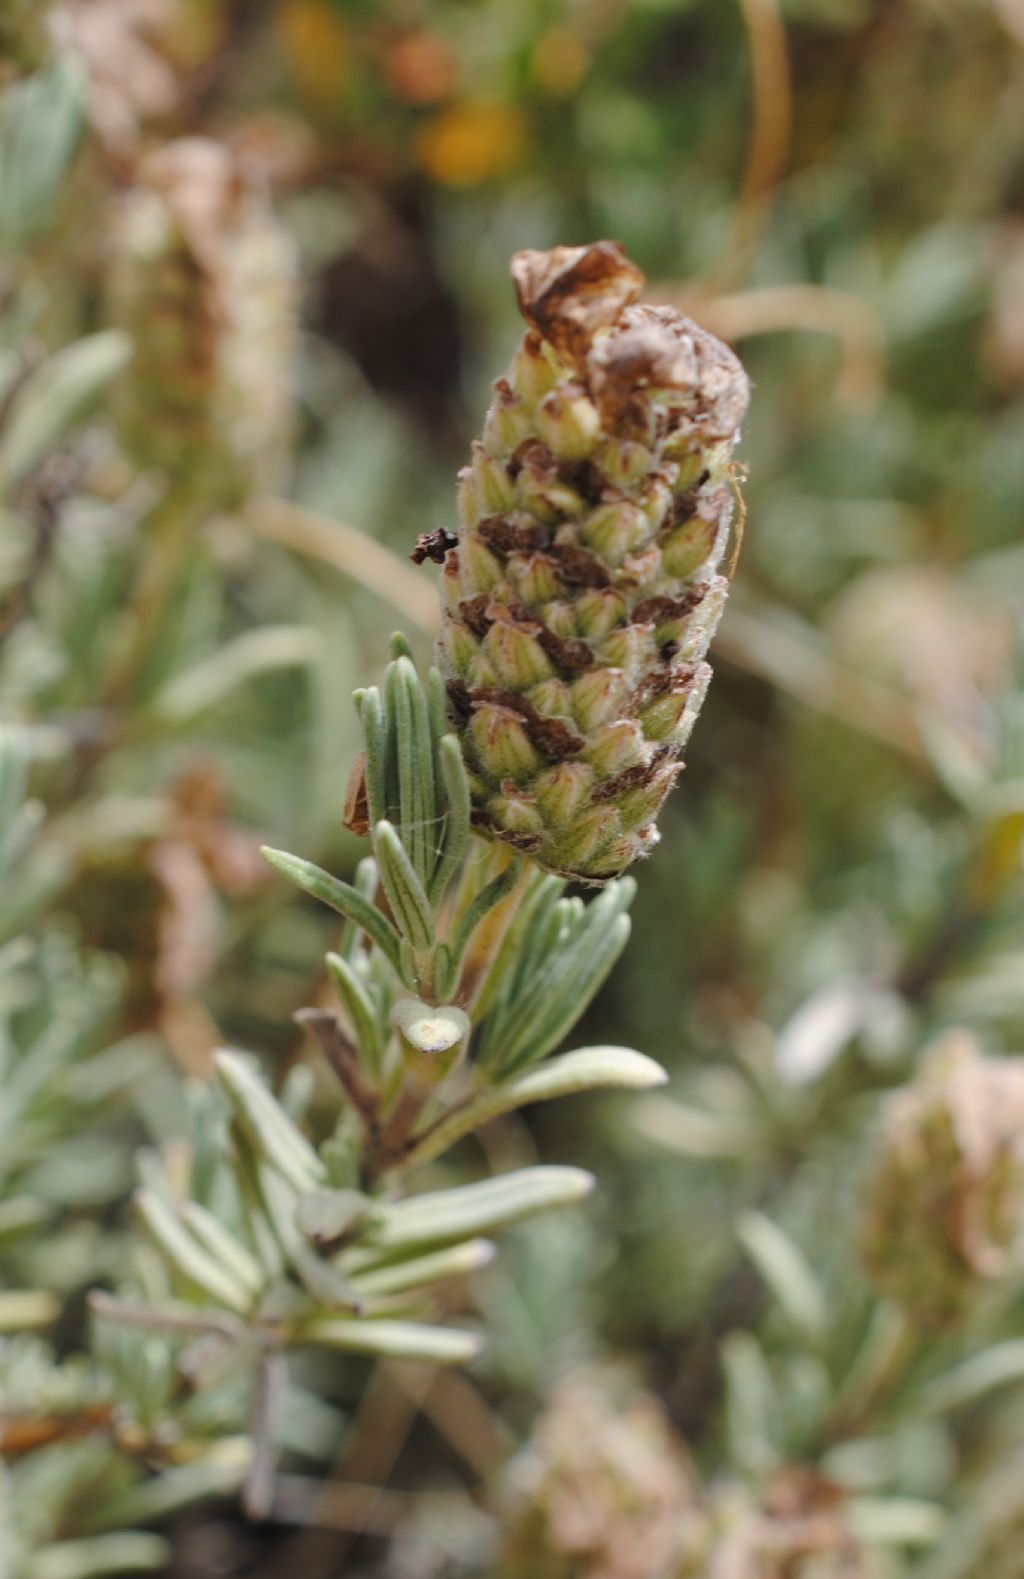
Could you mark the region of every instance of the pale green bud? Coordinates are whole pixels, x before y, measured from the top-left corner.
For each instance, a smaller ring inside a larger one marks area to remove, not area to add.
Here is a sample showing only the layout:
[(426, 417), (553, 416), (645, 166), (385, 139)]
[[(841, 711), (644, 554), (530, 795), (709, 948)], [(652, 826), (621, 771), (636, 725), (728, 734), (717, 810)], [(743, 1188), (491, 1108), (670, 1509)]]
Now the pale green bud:
[(578, 628), (577, 611), (572, 604), (564, 600), (556, 600), (544, 604), (541, 610), (543, 621), (548, 630), (564, 640), (570, 640), (576, 636)]
[(442, 636), (446, 665), (451, 672), (463, 679), (468, 675), (479, 651), (479, 642), (475, 635), (464, 624), (452, 622), (446, 625)]
[(599, 726), (590, 733), (586, 749), (586, 757), (600, 777), (614, 777), (644, 761), (646, 757), (646, 744), (643, 730), (634, 719), (620, 718)]
[(535, 637), (510, 621), (496, 620), (485, 637), (483, 649), (502, 685), (524, 691), (539, 681), (552, 677), (553, 672), (551, 662)]
[(579, 597), (576, 604), (576, 623), (580, 634), (593, 642), (599, 642), (621, 623), (626, 613), (626, 604), (621, 594), (611, 589), (584, 591)]
[(623, 670), (632, 687), (654, 663), (657, 657), (657, 649), (651, 624), (641, 623), (619, 626), (609, 633), (602, 645), (602, 656), (604, 660)]
[(646, 520), (648, 531), (656, 532), (662, 527), (673, 500), (673, 488), (664, 474), (656, 473), (648, 481), (640, 494), (640, 505)]
[(559, 841), (560, 851), (566, 862), (574, 866), (582, 867), (601, 857), (601, 870), (613, 873), (622, 867), (614, 861), (606, 862), (603, 858), (610, 841), (617, 835), (620, 826), (617, 810), (610, 805), (593, 806), (577, 815), (567, 826)]
[(720, 619), (728, 594), (728, 582), (722, 577), (716, 577), (692, 615), (685, 640), (681, 642), (678, 656), (682, 663), (693, 664), (704, 658)]
[(498, 782), (508, 779), (520, 784), (535, 774), (540, 766), (540, 759), (518, 715), (506, 707), (487, 703), (476, 707), (469, 725), (468, 734), (475, 761), (481, 771)]
[(681, 769), (681, 764), (674, 763), (656, 771), (649, 781), (635, 788), (625, 791), (617, 802), (618, 814), (623, 831), (630, 834), (652, 821), (656, 816), (665, 798), (670, 791)]
[(644, 481), (656, 459), (651, 450), (645, 445), (636, 442), (606, 439), (595, 454), (594, 462), (612, 486), (627, 492)]
[(523, 441), (531, 437), (534, 431), (530, 410), (525, 403), (517, 398), (506, 383), (504, 387), (496, 386), (497, 396), (489, 411), (483, 434), (484, 445), (488, 452), (497, 456), (514, 452)]
[(611, 567), (619, 566), (629, 553), (646, 541), (649, 529), (642, 510), (638, 506), (622, 501), (600, 506), (589, 514), (581, 526), (582, 541)]
[(572, 714), (572, 691), (569, 683), (561, 679), (550, 677), (531, 687), (527, 693), (527, 699), (538, 712), (550, 718), (570, 718)]
[(557, 477), (544, 474), (525, 466), (517, 477), (518, 500), (523, 508), (535, 514), (539, 520), (547, 524), (553, 524), (565, 517), (574, 518), (582, 514), (585, 507), (583, 496), (570, 484), (559, 481)]
[(537, 804), (548, 821), (560, 829), (570, 825), (588, 801), (595, 782), (595, 771), (586, 763), (579, 761), (566, 761), (541, 773), (534, 782), (533, 788)]
[(622, 709), (629, 689), (625, 676), (621, 670), (610, 668), (598, 668), (590, 671), (573, 682), (571, 689), (571, 703), (572, 715), (583, 730), (589, 731), (615, 718)]
[(541, 403), (536, 412), (536, 429), (557, 460), (580, 461), (591, 453), (600, 438), (600, 419), (597, 409), (581, 389), (577, 393), (570, 385), (565, 392), (552, 392)]
[(509, 785), (504, 794), (492, 797), (488, 802), (487, 809), (496, 824), (509, 833), (521, 838), (528, 838), (542, 833), (545, 826), (544, 818), (539, 809), (534, 795), (522, 792)]
[(488, 593), (502, 581), (504, 572), (501, 562), (487, 547), (477, 533), (466, 534), (458, 550), (462, 596), (467, 597)]
[(513, 361), (510, 373), (510, 381), (515, 390), (528, 406), (535, 407), (555, 386), (563, 371), (555, 359), (549, 355), (541, 337), (536, 334), (527, 334)]
[(509, 576), (518, 595), (533, 606), (544, 605), (557, 598), (565, 589), (555, 561), (545, 554), (537, 553), (527, 556), (516, 554), (510, 556), (507, 567)]
[(718, 544), (719, 538), (727, 534), (727, 523), (703, 518), (699, 515), (695, 515), (673, 529), (661, 544), (663, 566), (667, 574), (684, 580), (690, 578), (711, 556)]
[(475, 442), (468, 481), (472, 483), (472, 491), (467, 490), (465, 496), (465, 520), (470, 521), (482, 515), (499, 514), (513, 507), (516, 497), (515, 484), (509, 476), (505, 465), (487, 452), (481, 444)]
[(647, 740), (658, 742), (668, 740), (677, 728), (687, 706), (689, 690), (682, 688), (665, 693), (640, 709), (638, 716)]

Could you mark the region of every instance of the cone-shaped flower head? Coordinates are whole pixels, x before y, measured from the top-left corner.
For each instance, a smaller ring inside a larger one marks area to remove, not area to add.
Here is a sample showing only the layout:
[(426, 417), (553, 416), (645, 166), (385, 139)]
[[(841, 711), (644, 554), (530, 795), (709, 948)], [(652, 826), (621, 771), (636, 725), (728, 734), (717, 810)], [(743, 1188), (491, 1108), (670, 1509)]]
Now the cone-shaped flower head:
[(136, 463), (162, 469), (187, 482), (192, 492), (212, 509), (234, 506), (254, 489), (272, 484), (288, 440), (295, 329), (295, 271), (291, 242), (271, 211), (260, 172), (226, 145), (202, 138), (186, 138), (166, 144), (142, 161), (135, 184), (122, 201), (112, 233), (108, 299), (110, 319), (132, 333), (136, 353), (121, 388), (121, 434)]
[(847, 1491), (815, 1466), (785, 1462), (766, 1477), (758, 1476), (752, 1483), (739, 1480), (720, 1480), (711, 1493), (714, 1534), (711, 1555), (698, 1571), (701, 1579), (824, 1579), (882, 1579), (873, 1551), (862, 1542), (852, 1523)]
[(886, 1098), (867, 1185), (861, 1233), (864, 1260), (876, 1284), (927, 1319), (941, 1323), (958, 1317), (987, 1283), (1014, 1271), (1024, 1217), (1024, 1058), (986, 1058), (971, 1033), (954, 1030), (927, 1053), (915, 1081)]
[(502, 1536), (496, 1571), (501, 1579), (685, 1579), (707, 1572), (703, 1560), (710, 1530), (699, 1487), (685, 1452), (653, 1397), (639, 1395), (618, 1408), (598, 1377), (583, 1375), (564, 1383), (552, 1396), (529, 1445), (511, 1466), (500, 1511)]
[(477, 827), (526, 851), (540, 866), (572, 878), (601, 882), (619, 872), (655, 843), (657, 811), (681, 769), (681, 754), (711, 676), (705, 657), (728, 587), (720, 572), (733, 506), (731, 453), (748, 400), (748, 381), (728, 348), (672, 309), (635, 306), (644, 278), (615, 242), (516, 254), (511, 270), (528, 331), (506, 376), (498, 380), (483, 436), (461, 476), (458, 542), (441, 533), (422, 540), (417, 552), (443, 560), (445, 615), (441, 659), (470, 774)]

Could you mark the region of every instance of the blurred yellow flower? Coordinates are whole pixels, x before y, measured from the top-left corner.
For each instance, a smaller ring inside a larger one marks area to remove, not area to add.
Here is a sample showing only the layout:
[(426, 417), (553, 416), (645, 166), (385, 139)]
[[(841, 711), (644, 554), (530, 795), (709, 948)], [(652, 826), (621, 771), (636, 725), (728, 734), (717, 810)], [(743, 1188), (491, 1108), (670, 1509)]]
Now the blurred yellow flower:
[(543, 33), (532, 50), (530, 60), (531, 74), (537, 86), (544, 92), (554, 97), (569, 97), (580, 85), (590, 64), (590, 52), (585, 40), (569, 27), (552, 27)]
[(275, 13), (274, 24), (288, 67), (300, 94), (322, 105), (334, 102), (340, 95), (349, 59), (349, 42), (347, 25), (334, 8), (320, 0), (284, 0)]
[(415, 140), (415, 151), (419, 164), (435, 181), (448, 186), (469, 187), (507, 173), (521, 164), (527, 152), (528, 138), (524, 117), (514, 105), (491, 102), (466, 102), (451, 107), (421, 128)]

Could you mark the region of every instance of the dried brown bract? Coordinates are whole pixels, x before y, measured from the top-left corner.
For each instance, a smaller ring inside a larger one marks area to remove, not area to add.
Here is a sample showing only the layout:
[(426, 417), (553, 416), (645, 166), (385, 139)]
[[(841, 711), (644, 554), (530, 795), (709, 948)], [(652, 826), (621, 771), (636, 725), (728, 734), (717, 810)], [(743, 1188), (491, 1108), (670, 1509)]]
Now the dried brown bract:
[(555, 247), (547, 251), (525, 250), (513, 255), (511, 272), (521, 313), (528, 323), (569, 361), (585, 359), (597, 331), (615, 323), (623, 309), (637, 300), (645, 280), (641, 271), (631, 262), (619, 242), (601, 241), (585, 247)]

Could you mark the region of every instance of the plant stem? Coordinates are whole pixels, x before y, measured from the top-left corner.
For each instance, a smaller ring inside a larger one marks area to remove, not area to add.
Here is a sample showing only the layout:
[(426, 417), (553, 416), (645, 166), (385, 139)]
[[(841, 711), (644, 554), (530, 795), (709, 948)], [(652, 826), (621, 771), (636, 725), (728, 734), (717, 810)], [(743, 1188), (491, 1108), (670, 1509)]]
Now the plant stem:
[(518, 875), (515, 885), (509, 894), (491, 910), (477, 928), (468, 946), (462, 969), (457, 1001), (473, 1019), (478, 1019), (484, 1008), (484, 994), (496, 960), (525, 895), (533, 870), (532, 865), (514, 851), (509, 851), (508, 861), (518, 863)]

